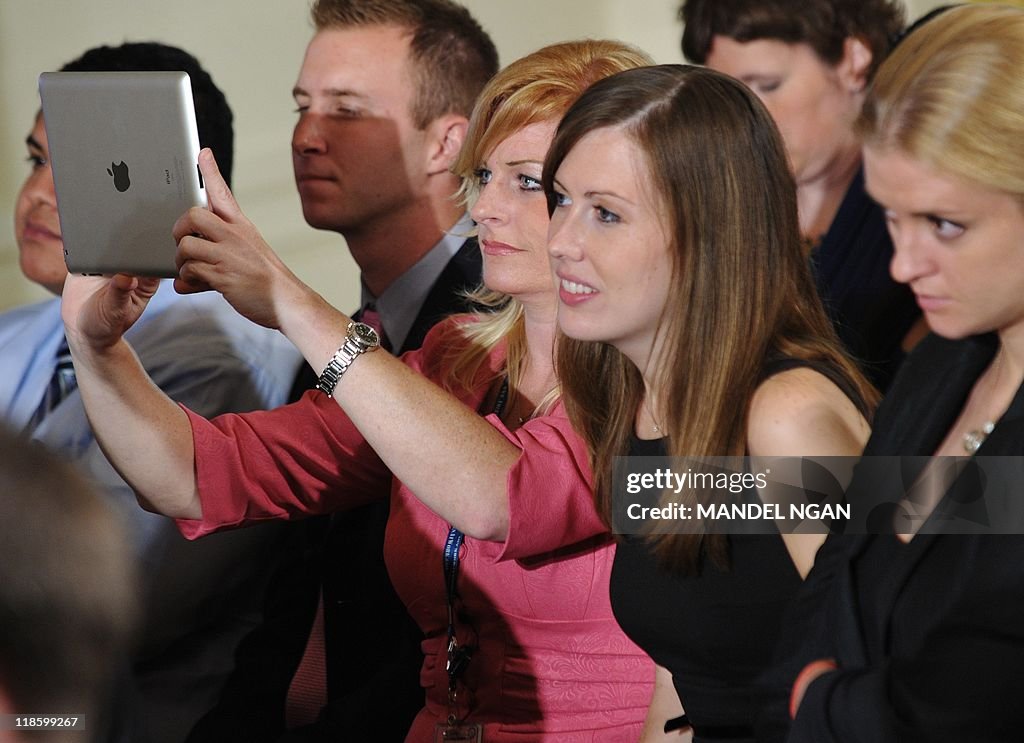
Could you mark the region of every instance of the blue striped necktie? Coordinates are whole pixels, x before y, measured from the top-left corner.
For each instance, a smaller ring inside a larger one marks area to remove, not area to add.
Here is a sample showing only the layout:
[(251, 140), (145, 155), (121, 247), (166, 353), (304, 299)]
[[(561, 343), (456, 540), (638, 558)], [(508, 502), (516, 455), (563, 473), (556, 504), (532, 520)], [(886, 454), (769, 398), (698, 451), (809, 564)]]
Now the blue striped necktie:
[(48, 414), (77, 387), (75, 374), (71, 356), (66, 340), (62, 339), (56, 355), (56, 364), (54, 372), (49, 384), (46, 389), (39, 407), (29, 423), (28, 430), (32, 430), (39, 425)]

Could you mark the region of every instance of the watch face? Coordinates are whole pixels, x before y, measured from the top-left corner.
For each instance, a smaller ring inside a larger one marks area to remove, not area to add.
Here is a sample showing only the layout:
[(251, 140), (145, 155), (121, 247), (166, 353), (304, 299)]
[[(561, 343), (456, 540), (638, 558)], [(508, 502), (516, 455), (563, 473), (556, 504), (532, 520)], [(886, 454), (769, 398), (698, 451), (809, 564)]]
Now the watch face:
[(368, 348), (379, 346), (380, 343), (378, 333), (370, 326), (363, 323), (353, 322), (349, 328), (355, 341)]

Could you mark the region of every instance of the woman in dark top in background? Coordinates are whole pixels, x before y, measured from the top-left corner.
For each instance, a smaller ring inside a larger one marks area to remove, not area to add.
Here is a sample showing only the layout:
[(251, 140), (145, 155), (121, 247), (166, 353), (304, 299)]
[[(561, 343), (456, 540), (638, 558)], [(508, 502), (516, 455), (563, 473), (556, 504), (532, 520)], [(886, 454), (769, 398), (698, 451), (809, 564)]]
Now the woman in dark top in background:
[[(826, 563), (835, 570), (815, 570), (807, 594), (826, 598), (816, 622), (825, 632), (798, 627), (800, 637), (824, 636), (826, 645), (797, 678), (790, 703), (795, 713), (791, 742), (1020, 741), (1024, 732), (1024, 542), (1019, 515), (1024, 475), (1024, 91), (1024, 9), (981, 5), (952, 9), (912, 32), (881, 68), (862, 115), (867, 189), (886, 211), (895, 247), (892, 275), (912, 288), (933, 331), (910, 355), (880, 409), (865, 455), (974, 456), (962, 474), (933, 482), (928, 501), (914, 495), (903, 502), (914, 518), (893, 532), (828, 542)], [(917, 462), (907, 461), (891, 477), (878, 477), (879, 461), (860, 465), (849, 490), (851, 501), (861, 492), (903, 498)], [(956, 534), (980, 511), (987, 527), (1013, 534)]]
[[(590, 87), (562, 121), (545, 163), (543, 183), (553, 212), (548, 248), (559, 283), (558, 323), (563, 334), (556, 356), (569, 416), (592, 450), (598, 508), (610, 522), (613, 460), (617, 455), (655, 453), (692, 456), (856, 455), (868, 436), (866, 413), (873, 391), (842, 351), (817, 297), (799, 239), (794, 188), (779, 135), (767, 112), (746, 87), (726, 75), (695, 67), (668, 65), (620, 73)], [(822, 535), (744, 536), (667, 534), (654, 539), (628, 538), (619, 543), (612, 579), (612, 606), (625, 631), (650, 653), (660, 668), (644, 734), (692, 723), (695, 739), (747, 740), (757, 708), (753, 679), (768, 661), (783, 610), (812, 563)], [(682, 713), (680, 698), (690, 719), (675, 721)]]
[(682, 45), (686, 58), (730, 75), (745, 83), (762, 100), (781, 130), (796, 181), (801, 232), (807, 244), (819, 292), (840, 337), (875, 385), (884, 392), (906, 351), (921, 334), (920, 312), (907, 288), (891, 279), (888, 268), (893, 252), (882, 212), (864, 192), (859, 139), (853, 129), (868, 83), (896, 39), (903, 24), (903, 12), (896, 0), (685, 0), (679, 13), (685, 23)]

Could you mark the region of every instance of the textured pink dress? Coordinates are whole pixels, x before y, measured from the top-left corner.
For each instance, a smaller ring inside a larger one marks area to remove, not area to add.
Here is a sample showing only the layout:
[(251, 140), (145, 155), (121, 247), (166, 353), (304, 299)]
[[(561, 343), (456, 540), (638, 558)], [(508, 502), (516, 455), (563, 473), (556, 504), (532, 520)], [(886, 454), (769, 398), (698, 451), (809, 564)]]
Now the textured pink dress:
[[(561, 407), (510, 432), (495, 415), (486, 419), (523, 452), (509, 476), (510, 529), (504, 544), (465, 538), (457, 584), (466, 621), (459, 623), (459, 636), (479, 646), (465, 673), (468, 721), (484, 724), (484, 741), (581, 743), (585, 741), (629, 741), (637, 739), (653, 688), (653, 666), (645, 654), (622, 633), (611, 611), (608, 586), (615, 549), (593, 507), (586, 447), (570, 426)], [(210, 422), (190, 412), (204, 519), (177, 523), (188, 538), (247, 523), (335, 511), (391, 493), (391, 509), (384, 554), (396, 590), (424, 632), (422, 680), (427, 700), (406, 741), (432, 741), (434, 725), (447, 717), (446, 633), (447, 627), (442, 551), (449, 525), (427, 508), (392, 475), (334, 401), (319, 392), (309, 392), (296, 404), (272, 411), (223, 416)], [(436, 380), (439, 358), (464, 340), (456, 320), (435, 327), (420, 350), (403, 356), (405, 364)], [(462, 396), (466, 404), (478, 410), (491, 380), (505, 361), (501, 352), (493, 354), (474, 391)]]

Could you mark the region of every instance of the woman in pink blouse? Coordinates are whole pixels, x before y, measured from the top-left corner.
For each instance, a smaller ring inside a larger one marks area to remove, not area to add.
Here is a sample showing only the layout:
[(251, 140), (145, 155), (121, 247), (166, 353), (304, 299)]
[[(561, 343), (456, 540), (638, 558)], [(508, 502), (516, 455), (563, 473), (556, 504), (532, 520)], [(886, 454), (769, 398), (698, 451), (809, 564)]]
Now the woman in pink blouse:
[(478, 102), (454, 170), (462, 176), (483, 255), (485, 288), (478, 297), (489, 311), (443, 323), (430, 332), (422, 349), (398, 359), (374, 349), (374, 334), (332, 307), (284, 267), (236, 205), (209, 152), (200, 157), (213, 211), (192, 210), (177, 224), (181, 280), (218, 289), (245, 316), (286, 333), (314, 368), (326, 369), (317, 390), (285, 409), (206, 420), (174, 404), (149, 383), (121, 335), (139, 315), (154, 287), (146, 280), (72, 278), (65, 291), (64, 317), (86, 405), (105, 450), (148, 506), (177, 519), (188, 537), (259, 521), (330, 512), (391, 494), (385, 557), (395, 588), (425, 633), (422, 679), (427, 699), (406, 740), (431, 741), (436, 733), (470, 732), (486, 741), (617, 741), (637, 738), (652, 690), (651, 662), (620, 632), (610, 610), (607, 585), (614, 549), (592, 505), (587, 451), (561, 410), (552, 363), (556, 302), (545, 249), (548, 216), (540, 182), (542, 163), (560, 117), (591, 82), (618, 71), (649, 63), (643, 54), (615, 42), (585, 41), (549, 46), (512, 64), (492, 80)]

